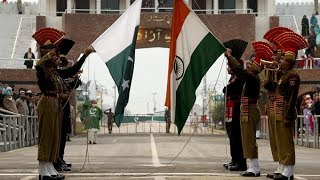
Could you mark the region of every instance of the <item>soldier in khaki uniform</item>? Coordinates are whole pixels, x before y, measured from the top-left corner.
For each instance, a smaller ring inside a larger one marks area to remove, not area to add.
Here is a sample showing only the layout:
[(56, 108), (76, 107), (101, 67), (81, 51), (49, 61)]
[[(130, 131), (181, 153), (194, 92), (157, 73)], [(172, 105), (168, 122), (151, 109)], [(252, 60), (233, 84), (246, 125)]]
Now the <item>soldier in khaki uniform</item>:
[(285, 32), (276, 37), (275, 41), (284, 48), (285, 53), (283, 58), (281, 61), (281, 67), (280, 78), (278, 82), (276, 90), (275, 111), (275, 135), (277, 152), (278, 152), (279, 163), (283, 165), (284, 169), (280, 176), (275, 176), (274, 179), (281, 180), (290, 179), (294, 179), (293, 175), (294, 171), (295, 159), (295, 150), (293, 138), (294, 121), (296, 120), (297, 115), (296, 104), (300, 82), (300, 78), (297, 72), (292, 68), (294, 67), (297, 53), (298, 50), (308, 47), (307, 43), (303, 37), (295, 33), (291, 32)]
[(267, 177), (272, 179), (277, 176), (281, 175), (281, 171), (282, 172), (284, 167), (279, 163), (279, 161), (276, 143), (275, 136), (275, 110), (274, 106), (275, 100), (275, 94), (277, 86), (277, 83), (279, 79), (279, 71), (280, 73), (278, 66), (279, 62), (282, 57), (283, 53), (283, 51), (282, 47), (277, 44), (274, 39), (281, 34), (285, 32), (294, 32), (290, 29), (285, 27), (275, 27), (271, 29), (264, 35), (264, 39), (268, 40), (274, 47), (275, 53), (273, 59), (267, 61), (269, 61), (270, 62), (265, 64), (266, 75), (266, 79), (264, 83), (264, 88), (269, 91), (268, 92), (268, 112), (267, 110), (268, 116), (268, 125), (270, 145), (273, 158), (274, 162), (278, 162), (278, 166), (276, 170), (272, 173), (267, 174)]
[(259, 98), (260, 90), (260, 79), (258, 75), (261, 72), (262, 68), (259, 61), (255, 61), (246, 69), (242, 66), (240, 64), (231, 54), (231, 50), (228, 48), (225, 54), (228, 60), (228, 64), (232, 70), (240, 79), (244, 81), (244, 85), (241, 97), (241, 135), (243, 148), (244, 158), (247, 158), (248, 162), (248, 169), (241, 174), (241, 176), (254, 177), (260, 176), (260, 169), (258, 159), (258, 148), (255, 135), (256, 131), (256, 127), (260, 119), (260, 110), (256, 103)]
[[(269, 91), (268, 92), (268, 106), (267, 108), (269, 137), (270, 142), (270, 146), (274, 162), (279, 162), (279, 161), (276, 143), (275, 136), (275, 109), (274, 105), (276, 98), (275, 94), (277, 86), (278, 76), (277, 77), (278, 72), (269, 69), (267, 70), (266, 68), (267, 73), (266, 74), (266, 80), (264, 83), (264, 88)], [(277, 170), (273, 173), (267, 174), (267, 177), (272, 179), (275, 177), (280, 175), (283, 170), (283, 166), (279, 163), (278, 166)]]

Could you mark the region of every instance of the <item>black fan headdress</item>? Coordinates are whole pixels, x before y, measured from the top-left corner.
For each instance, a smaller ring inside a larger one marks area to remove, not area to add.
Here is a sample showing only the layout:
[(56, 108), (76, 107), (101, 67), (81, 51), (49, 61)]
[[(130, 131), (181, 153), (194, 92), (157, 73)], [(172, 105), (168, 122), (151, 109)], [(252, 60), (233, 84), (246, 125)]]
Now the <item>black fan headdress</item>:
[(232, 50), (232, 55), (236, 60), (240, 60), (247, 46), (248, 42), (245, 41), (240, 39), (234, 39), (227, 41), (222, 44), (227, 48), (228, 48)]

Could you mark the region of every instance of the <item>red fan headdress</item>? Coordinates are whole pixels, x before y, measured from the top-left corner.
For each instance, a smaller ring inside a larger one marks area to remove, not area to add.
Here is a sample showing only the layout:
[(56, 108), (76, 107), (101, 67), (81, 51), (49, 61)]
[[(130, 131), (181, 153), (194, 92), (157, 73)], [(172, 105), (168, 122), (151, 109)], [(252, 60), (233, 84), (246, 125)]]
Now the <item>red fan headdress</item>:
[(37, 42), (40, 46), (50, 46), (55, 45), (53, 46), (57, 47), (63, 38), (65, 34), (65, 33), (61, 31), (54, 28), (46, 27), (47, 28), (43, 28), (34, 33), (32, 36)]
[(286, 32), (281, 34), (274, 39), (278, 44), (284, 48), (284, 57), (285, 59), (289, 59), (295, 61), (298, 50), (303, 49), (308, 47), (308, 44), (304, 37), (296, 33), (292, 32)]
[(282, 48), (275, 40), (276, 37), (285, 32), (294, 32), (290, 29), (285, 27), (276, 27), (272, 28), (262, 37), (267, 40), (274, 45), (274, 46), (273, 50), (275, 51), (279, 51), (279, 53), (282, 53)]
[(255, 52), (255, 58), (251, 66), (258, 72), (261, 72), (263, 68), (261, 61), (272, 61), (273, 52), (272, 49), (272, 45), (271, 47), (268, 43), (260, 41), (256, 41), (258, 42), (253, 42), (252, 45)]

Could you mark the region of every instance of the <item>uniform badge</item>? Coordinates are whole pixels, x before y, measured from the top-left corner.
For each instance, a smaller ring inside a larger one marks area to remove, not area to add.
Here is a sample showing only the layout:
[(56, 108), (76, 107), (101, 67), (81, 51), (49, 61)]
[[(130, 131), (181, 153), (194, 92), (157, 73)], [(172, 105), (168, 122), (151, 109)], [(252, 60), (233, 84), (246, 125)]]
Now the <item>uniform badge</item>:
[(296, 79), (295, 78), (291, 78), (290, 80), (289, 78), (290, 86), (294, 86), (295, 84)]

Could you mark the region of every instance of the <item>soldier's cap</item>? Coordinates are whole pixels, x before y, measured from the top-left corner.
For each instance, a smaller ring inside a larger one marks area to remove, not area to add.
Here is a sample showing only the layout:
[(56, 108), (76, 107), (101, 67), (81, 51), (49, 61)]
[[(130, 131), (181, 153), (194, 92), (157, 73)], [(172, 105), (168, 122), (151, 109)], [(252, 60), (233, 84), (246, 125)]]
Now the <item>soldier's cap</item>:
[(298, 50), (300, 50), (308, 47), (308, 44), (304, 37), (296, 33), (292, 32), (284, 32), (275, 38), (275, 40), (279, 45), (283, 47), (284, 51), (284, 59), (294, 61), (296, 60), (296, 56), (298, 52)]
[(279, 52), (279, 51), (283, 53), (282, 46), (278, 44), (278, 43), (275, 39), (281, 34), (285, 32), (292, 32), (294, 31), (286, 27), (282, 27), (281, 26), (272, 28), (267, 32), (266, 33), (263, 37), (263, 38), (267, 40), (271, 43), (272, 43), (273, 49), (275, 52)]
[(12, 90), (8, 89), (4, 91), (3, 94), (3, 95), (7, 96), (5, 95), (12, 95)]
[(33, 34), (32, 36), (40, 46), (40, 48), (45, 49), (52, 49), (58, 47), (59, 44), (62, 40), (65, 35), (65, 33), (61, 31), (54, 28), (46, 27), (41, 29), (40, 29)]
[(50, 40), (47, 40), (44, 44), (39, 47), (42, 49), (46, 49), (51, 50), (49, 49), (54, 49), (57, 47), (55, 46), (54, 46)]
[(75, 43), (73, 40), (65, 38), (63, 38), (60, 43), (59, 42), (58, 48), (60, 52), (60, 54), (65, 55), (67, 55), (70, 50), (71, 50)]
[(253, 42), (252, 45), (255, 52), (255, 60), (254, 58), (252, 65), (251, 63), (251, 68), (255, 70), (255, 71), (259, 73), (263, 70), (263, 66), (261, 63), (262, 60), (267, 61), (272, 61), (273, 51), (272, 52), (272, 47), (267, 43), (260, 41), (256, 41), (258, 42)]
[(232, 50), (231, 54), (236, 60), (240, 60), (243, 54), (244, 53), (247, 46), (248, 42), (245, 41), (240, 39), (234, 39), (227, 41), (222, 44), (227, 48), (231, 49)]

